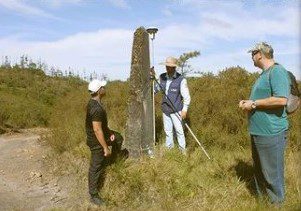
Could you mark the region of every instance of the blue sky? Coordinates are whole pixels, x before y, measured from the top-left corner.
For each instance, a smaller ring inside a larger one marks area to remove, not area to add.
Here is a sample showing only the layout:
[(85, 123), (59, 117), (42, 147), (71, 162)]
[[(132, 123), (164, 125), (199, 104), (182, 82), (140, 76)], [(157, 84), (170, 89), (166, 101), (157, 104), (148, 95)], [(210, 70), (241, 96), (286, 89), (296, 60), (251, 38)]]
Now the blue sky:
[(155, 48), (155, 66), (158, 73), (165, 72), (164, 67), (158, 64), (168, 56), (178, 57), (185, 52), (196, 50), (201, 51), (201, 56), (189, 61), (195, 71), (205, 72), (210, 71), (215, 73), (227, 67), (240, 65), (251, 72), (259, 71), (253, 64), (247, 50), (260, 41), (267, 41), (273, 46), (276, 60), (294, 73), (300, 79), (301, 64), (300, 43), (301, 0), (258, 0), (250, 1), (226, 0), (222, 1), (210, 0), (97, 0), (0, 0), (0, 59), (7, 55), (14, 63), (21, 55), (26, 54), (34, 60), (40, 59), (50, 66), (54, 66), (64, 70), (70, 67), (76, 72), (95, 72), (99, 75), (104, 74), (113, 80), (117, 79), (126, 80), (130, 74), (131, 51), (134, 31), (140, 26), (148, 27), (153, 26), (158, 27), (159, 31), (154, 42)]

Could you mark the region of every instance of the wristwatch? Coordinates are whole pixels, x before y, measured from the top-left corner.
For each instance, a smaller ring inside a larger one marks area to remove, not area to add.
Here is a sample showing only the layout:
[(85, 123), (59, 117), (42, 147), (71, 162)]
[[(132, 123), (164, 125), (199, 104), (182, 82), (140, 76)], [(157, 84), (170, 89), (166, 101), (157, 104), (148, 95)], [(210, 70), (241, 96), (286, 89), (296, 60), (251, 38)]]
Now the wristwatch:
[(257, 104), (254, 100), (251, 105), (251, 107), (254, 111), (255, 108), (256, 110)]

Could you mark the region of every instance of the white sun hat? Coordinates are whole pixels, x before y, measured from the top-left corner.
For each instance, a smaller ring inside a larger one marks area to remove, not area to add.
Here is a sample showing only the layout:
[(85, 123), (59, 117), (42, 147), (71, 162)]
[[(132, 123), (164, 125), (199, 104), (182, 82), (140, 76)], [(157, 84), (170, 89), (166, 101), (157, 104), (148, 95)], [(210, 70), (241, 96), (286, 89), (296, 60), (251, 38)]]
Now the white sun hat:
[(171, 67), (177, 67), (178, 66), (177, 63), (177, 59), (173, 57), (167, 57), (165, 62), (161, 63), (160, 64)]

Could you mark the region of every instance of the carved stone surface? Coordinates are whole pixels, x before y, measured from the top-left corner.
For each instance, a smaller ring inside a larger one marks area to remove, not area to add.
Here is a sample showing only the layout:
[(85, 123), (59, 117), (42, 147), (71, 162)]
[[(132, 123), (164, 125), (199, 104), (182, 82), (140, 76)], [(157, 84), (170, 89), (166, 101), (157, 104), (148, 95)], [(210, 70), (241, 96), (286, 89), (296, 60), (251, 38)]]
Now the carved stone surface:
[(142, 153), (148, 149), (153, 149), (154, 141), (153, 117), (152, 100), (153, 100), (152, 96), (153, 94), (151, 82), (149, 75), (150, 62), (149, 49), (149, 35), (142, 26), (135, 31), (132, 52), (131, 69), (129, 85), (128, 114), (126, 126), (125, 137), (125, 146), (129, 151), (131, 157), (139, 157)]

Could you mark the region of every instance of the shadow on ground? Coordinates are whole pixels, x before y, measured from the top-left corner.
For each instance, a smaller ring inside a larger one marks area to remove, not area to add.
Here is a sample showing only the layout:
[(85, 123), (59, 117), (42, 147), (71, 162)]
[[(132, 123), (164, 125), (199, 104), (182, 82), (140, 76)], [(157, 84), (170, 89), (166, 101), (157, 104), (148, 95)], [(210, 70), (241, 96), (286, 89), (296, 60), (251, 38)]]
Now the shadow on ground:
[(249, 163), (246, 162), (240, 159), (237, 159), (236, 161), (236, 165), (230, 168), (234, 170), (235, 170), (236, 174), (240, 181), (244, 182), (248, 190), (252, 195), (256, 196), (256, 190), (255, 183), (253, 177), (253, 166)]

